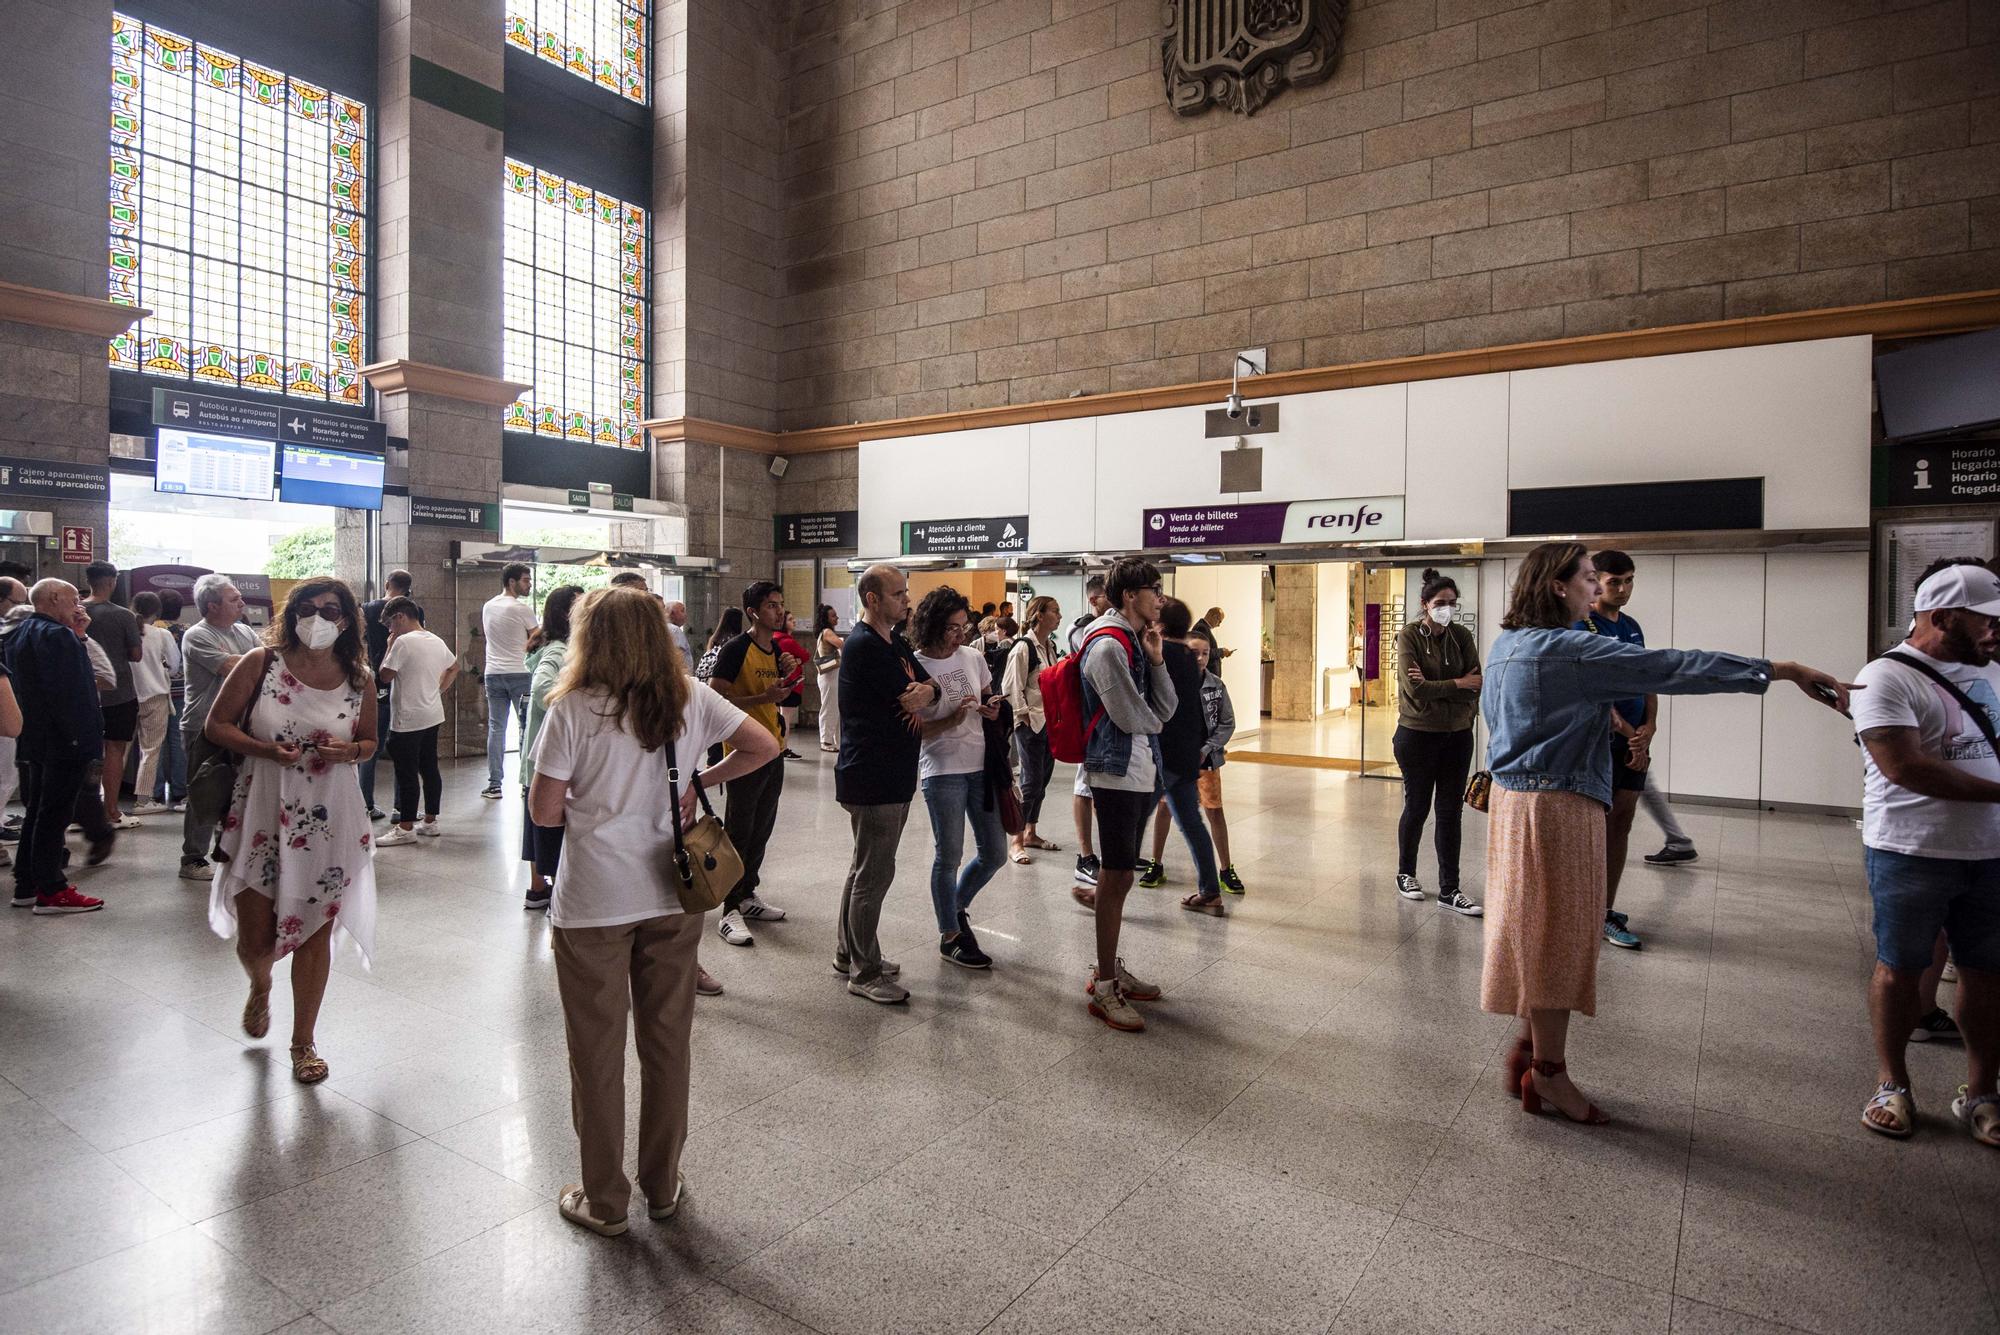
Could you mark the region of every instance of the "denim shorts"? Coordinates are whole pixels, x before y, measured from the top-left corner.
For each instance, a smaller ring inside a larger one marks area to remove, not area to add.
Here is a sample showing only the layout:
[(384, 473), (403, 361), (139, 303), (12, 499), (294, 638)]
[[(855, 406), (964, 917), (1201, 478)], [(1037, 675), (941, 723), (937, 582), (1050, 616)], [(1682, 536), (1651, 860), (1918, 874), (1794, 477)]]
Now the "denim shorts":
[(2000, 859), (1966, 860), (1930, 858), (1868, 848), (1864, 849), (1873, 909), (1878, 961), (1896, 971), (1919, 972), (1931, 965), (1938, 931), (1944, 931), (1958, 965), (1980, 972), (2000, 972)]

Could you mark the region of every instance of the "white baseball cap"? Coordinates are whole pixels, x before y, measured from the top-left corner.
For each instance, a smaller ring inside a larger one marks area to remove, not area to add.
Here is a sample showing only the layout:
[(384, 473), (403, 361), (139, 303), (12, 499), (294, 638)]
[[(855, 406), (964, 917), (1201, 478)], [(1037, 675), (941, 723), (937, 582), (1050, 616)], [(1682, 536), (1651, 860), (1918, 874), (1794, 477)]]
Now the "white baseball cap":
[(1956, 609), (1965, 609), (1984, 616), (2000, 616), (2000, 577), (1983, 566), (1955, 565), (1939, 571), (1923, 581), (1917, 590), (1913, 609), (1917, 612)]

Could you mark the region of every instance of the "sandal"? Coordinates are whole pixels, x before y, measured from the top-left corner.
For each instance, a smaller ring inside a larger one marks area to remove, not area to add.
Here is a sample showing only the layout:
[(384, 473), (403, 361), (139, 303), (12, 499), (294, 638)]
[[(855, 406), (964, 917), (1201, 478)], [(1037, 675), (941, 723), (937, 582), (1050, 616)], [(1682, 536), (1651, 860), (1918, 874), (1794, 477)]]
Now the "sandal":
[(1024, 848), (1015, 848), (1010, 850), (1009, 857), (1012, 862), (1019, 865), (1030, 865), (1033, 859)]
[(1520, 1090), (1523, 1111), (1532, 1114), (1541, 1114), (1545, 1105), (1572, 1122), (1590, 1125), (1604, 1125), (1611, 1120), (1594, 1103), (1588, 1103), (1582, 1117), (1573, 1117), (1551, 1099), (1545, 1100), (1534, 1085), (1535, 1073), (1549, 1079), (1566, 1071), (1566, 1062), (1534, 1060), (1522, 1078)]
[(1223, 902), (1219, 896), (1204, 899), (1197, 893), (1184, 897), (1180, 902), (1182, 907), (1189, 911), (1219, 918), (1227, 916)]
[(1034, 838), (1024, 842), (1024, 847), (1031, 850), (1040, 851), (1060, 851), (1061, 845), (1042, 838), (1038, 835)]
[(1965, 1085), (1961, 1085), (1951, 1108), (1954, 1117), (1965, 1124), (1975, 1140), (1983, 1145), (2000, 1148), (2000, 1094), (1969, 1096)]
[(261, 1039), (268, 1034), (270, 1021), (269, 987), (260, 992), (253, 989), (246, 1003), (241, 1020), (243, 1031), (253, 1039)]
[[(1867, 1128), (1880, 1134), (1900, 1139), (1909, 1137), (1915, 1130), (1915, 1107), (1909, 1088), (1884, 1081), (1864, 1106), (1861, 1120)], [(1886, 1123), (1871, 1119), (1866, 1114), (1877, 1109), (1887, 1112), (1892, 1120)]]
[(625, 1233), (629, 1226), (627, 1219), (621, 1218), (615, 1221), (601, 1221), (589, 1213), (587, 1199), (582, 1186), (573, 1184), (564, 1187), (558, 1198), (559, 1211), (565, 1219), (601, 1236), (614, 1237)]
[(330, 1072), (327, 1064), (316, 1052), (315, 1045), (310, 1044), (292, 1045), (289, 1050), (294, 1080), (301, 1084), (310, 1085), (326, 1080)]

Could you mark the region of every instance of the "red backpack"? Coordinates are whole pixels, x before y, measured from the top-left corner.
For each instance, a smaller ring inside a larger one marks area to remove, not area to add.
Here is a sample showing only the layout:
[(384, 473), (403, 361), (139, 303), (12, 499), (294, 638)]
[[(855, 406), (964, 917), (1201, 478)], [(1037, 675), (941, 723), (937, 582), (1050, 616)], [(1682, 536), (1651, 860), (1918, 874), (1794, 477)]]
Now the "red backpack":
[(1133, 644), (1128, 634), (1115, 628), (1106, 627), (1089, 633), (1075, 653), (1040, 671), (1038, 679), (1045, 719), (1045, 735), (1053, 758), (1067, 763), (1080, 764), (1084, 761), (1089, 736), (1104, 712), (1101, 708), (1086, 717), (1082, 678), (1082, 661), (1092, 642), (1101, 636), (1109, 636), (1122, 643), (1129, 663)]

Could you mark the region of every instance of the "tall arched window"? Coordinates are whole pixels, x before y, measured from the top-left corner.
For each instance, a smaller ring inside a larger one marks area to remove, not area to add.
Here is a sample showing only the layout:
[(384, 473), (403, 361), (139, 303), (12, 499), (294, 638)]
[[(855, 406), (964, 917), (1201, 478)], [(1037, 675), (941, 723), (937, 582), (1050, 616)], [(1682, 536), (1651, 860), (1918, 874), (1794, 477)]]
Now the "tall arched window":
[(649, 31), (644, 0), (508, 0), (505, 31), (507, 41), (607, 90), (640, 104), (646, 103)]
[(534, 386), (504, 412), (503, 429), (633, 449), (644, 446), (645, 374), (647, 217), (644, 209), (510, 158), (505, 161), (504, 324), (506, 378)]
[(363, 103), (124, 15), (114, 15), (111, 57), (109, 296), (115, 303), (152, 308), (153, 314), (109, 343), (112, 368), (356, 405), (362, 403), (365, 312), (367, 111)]

